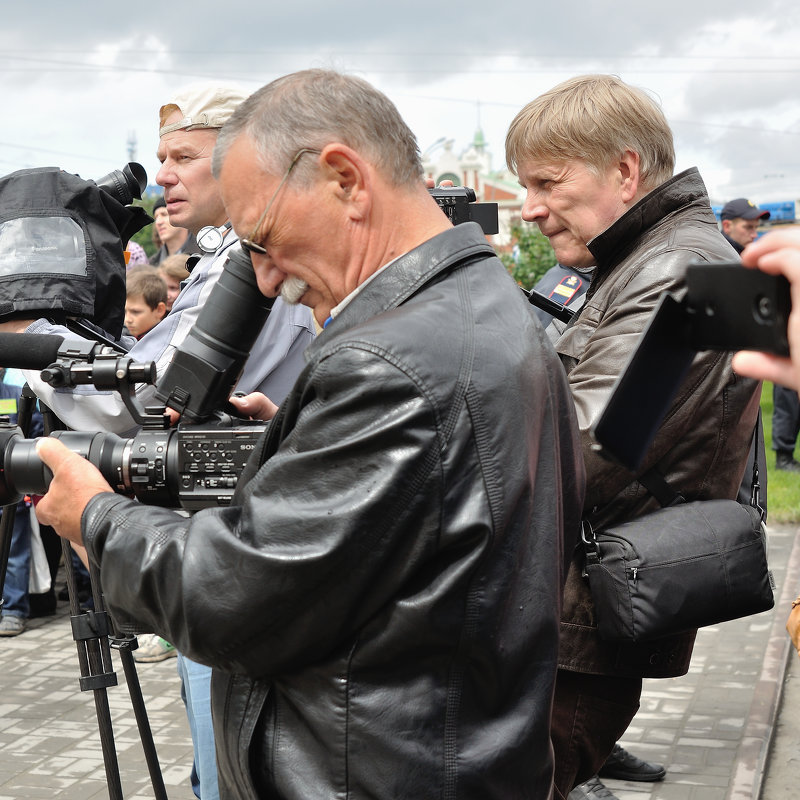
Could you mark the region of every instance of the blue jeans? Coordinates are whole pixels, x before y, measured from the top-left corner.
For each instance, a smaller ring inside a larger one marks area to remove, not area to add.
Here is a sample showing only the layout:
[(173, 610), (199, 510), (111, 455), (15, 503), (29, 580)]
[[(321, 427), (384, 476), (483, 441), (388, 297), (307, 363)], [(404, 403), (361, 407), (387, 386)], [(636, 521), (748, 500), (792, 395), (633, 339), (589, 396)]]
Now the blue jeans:
[(192, 774), (192, 787), (196, 796), (204, 800), (219, 800), (216, 759), (210, 696), (211, 668), (192, 661), (178, 652), (177, 659), (177, 668), (182, 684), (182, 696), (185, 703), (194, 749), (194, 762)]
[(30, 512), (24, 501), (17, 504), (5, 581), (3, 588), (3, 602), (2, 613), (9, 616), (15, 616), (28, 619), (30, 612), (28, 588), (29, 584), (31, 555), (31, 537)]

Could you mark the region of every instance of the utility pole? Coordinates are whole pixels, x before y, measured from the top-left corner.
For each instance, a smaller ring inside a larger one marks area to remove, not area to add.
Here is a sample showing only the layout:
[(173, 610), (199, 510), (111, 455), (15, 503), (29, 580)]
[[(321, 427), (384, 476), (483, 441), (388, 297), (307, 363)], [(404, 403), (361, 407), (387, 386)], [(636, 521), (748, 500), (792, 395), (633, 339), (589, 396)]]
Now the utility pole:
[(128, 158), (128, 162), (135, 162), (136, 160), (137, 144), (136, 131), (129, 131), (128, 134), (127, 144)]

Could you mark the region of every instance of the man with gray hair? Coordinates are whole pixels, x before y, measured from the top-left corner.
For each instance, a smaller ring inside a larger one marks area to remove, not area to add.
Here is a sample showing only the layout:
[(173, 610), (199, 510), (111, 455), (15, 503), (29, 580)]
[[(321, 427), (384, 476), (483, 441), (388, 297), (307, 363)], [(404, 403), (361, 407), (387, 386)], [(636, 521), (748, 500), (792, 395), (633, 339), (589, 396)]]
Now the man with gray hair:
[[(597, 452), (590, 432), (637, 343), (663, 291), (681, 291), (688, 262), (733, 260), (735, 253), (720, 235), (700, 174), (693, 168), (673, 176), (674, 151), (671, 131), (660, 108), (647, 94), (610, 75), (590, 75), (569, 79), (525, 106), (512, 122), (506, 140), (506, 160), (527, 192), (521, 215), (548, 237), (559, 263), (569, 267), (594, 268), (584, 306), (554, 344), (568, 376), (579, 422), (587, 481), (584, 514), (596, 530), (656, 510), (659, 480), (688, 500), (737, 497), (757, 417), (760, 384), (735, 376), (727, 352), (698, 353), (637, 473), (631, 472)], [(552, 730), (555, 753), (557, 797), (565, 798), (575, 785), (596, 775), (638, 708), (643, 678), (680, 676), (688, 670), (695, 632), (639, 644), (618, 644), (600, 638), (579, 548), (574, 554), (566, 583)], [(601, 796), (586, 791), (581, 797)]]
[[(324, 330), (306, 352), (306, 367), (259, 442), (230, 508), (205, 510), (182, 522), (158, 508), (145, 508), (112, 493), (94, 468), (53, 439), (39, 441), (39, 453), (54, 472), (54, 482), (37, 509), (62, 535), (83, 543), (101, 571), (108, 606), (164, 632), (182, 651), (214, 667), (213, 708), (221, 793), (236, 798), (416, 800), (429, 797), (548, 800), (553, 792), (549, 722), (556, 655), (564, 531), (576, 534), (584, 479), (566, 378), (539, 323), (475, 222), (453, 227), (425, 188), (416, 140), (389, 100), (362, 79), (313, 69), (276, 80), (243, 102), (219, 136), (213, 164), (231, 220), (252, 260), (261, 291), (309, 305)], [(253, 414), (268, 406), (257, 394), (237, 403)]]

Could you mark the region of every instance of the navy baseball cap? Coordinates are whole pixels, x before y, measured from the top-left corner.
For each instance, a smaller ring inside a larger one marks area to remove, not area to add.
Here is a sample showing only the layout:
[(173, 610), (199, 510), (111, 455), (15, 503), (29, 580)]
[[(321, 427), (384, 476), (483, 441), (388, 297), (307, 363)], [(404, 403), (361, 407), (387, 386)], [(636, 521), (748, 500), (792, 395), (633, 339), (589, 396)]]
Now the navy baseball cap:
[(767, 210), (762, 210), (756, 205), (745, 198), (737, 198), (726, 203), (723, 208), (720, 215), (722, 220), (728, 220), (738, 218), (742, 218), (747, 220), (760, 219), (766, 220), (770, 218), (770, 212)]

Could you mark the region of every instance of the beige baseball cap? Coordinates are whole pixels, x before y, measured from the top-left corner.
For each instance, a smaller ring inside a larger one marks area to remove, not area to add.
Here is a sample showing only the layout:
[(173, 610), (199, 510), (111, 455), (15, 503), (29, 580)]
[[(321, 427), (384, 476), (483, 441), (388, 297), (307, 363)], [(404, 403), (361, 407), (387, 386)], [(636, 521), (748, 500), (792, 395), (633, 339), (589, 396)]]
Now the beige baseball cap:
[[(160, 122), (159, 137), (180, 129), (189, 130), (203, 128), (221, 128), (248, 95), (237, 87), (218, 85), (202, 84), (188, 87), (177, 94), (171, 101), (160, 108)], [(184, 116), (180, 121), (165, 126), (165, 120), (177, 110)]]

